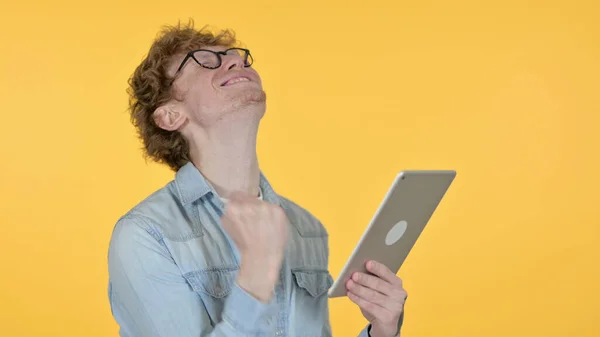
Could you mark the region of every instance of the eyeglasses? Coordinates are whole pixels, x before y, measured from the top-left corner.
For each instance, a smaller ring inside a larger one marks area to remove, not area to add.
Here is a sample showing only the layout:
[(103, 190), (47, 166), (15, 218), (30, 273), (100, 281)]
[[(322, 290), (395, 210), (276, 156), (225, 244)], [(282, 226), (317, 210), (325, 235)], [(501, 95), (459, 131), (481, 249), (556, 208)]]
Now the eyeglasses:
[(253, 63), (253, 59), (248, 49), (238, 48), (230, 48), (224, 51), (215, 51), (204, 49), (193, 50), (187, 53), (177, 70), (176, 75), (183, 67), (188, 59), (192, 58), (197, 63), (204, 68), (213, 69), (219, 68), (222, 64), (222, 56), (238, 56), (242, 58), (244, 62), (244, 67), (250, 67)]

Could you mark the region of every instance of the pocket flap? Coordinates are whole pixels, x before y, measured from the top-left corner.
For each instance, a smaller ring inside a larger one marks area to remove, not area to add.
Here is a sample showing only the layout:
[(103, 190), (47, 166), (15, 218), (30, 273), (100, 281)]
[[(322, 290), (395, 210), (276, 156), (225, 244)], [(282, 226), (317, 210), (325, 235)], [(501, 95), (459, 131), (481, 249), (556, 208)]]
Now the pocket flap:
[(233, 284), (236, 280), (237, 272), (237, 268), (221, 268), (217, 269), (211, 269), (191, 272), (184, 275), (184, 276), (195, 292), (203, 292), (215, 298), (225, 298), (231, 291)]
[(305, 289), (312, 297), (317, 297), (325, 293), (331, 287), (333, 283), (333, 279), (327, 270), (317, 270), (297, 269), (292, 271), (294, 276), (299, 287)]

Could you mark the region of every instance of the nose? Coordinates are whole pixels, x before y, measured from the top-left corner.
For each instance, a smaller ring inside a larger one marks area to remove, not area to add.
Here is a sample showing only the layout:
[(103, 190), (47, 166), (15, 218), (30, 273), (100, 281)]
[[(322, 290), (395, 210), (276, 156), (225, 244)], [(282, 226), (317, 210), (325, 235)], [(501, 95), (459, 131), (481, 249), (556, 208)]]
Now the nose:
[(223, 62), (224, 62), (227, 69), (230, 70), (236, 68), (243, 68), (244, 66), (244, 60), (242, 56), (238, 55), (227, 55), (222, 58), (224, 58)]

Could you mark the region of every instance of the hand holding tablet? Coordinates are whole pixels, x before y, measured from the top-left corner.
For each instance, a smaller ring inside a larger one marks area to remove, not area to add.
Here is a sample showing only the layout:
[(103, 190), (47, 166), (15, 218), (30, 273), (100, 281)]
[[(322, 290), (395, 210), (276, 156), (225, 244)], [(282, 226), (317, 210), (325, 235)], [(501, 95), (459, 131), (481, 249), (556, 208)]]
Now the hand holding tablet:
[(328, 293), (329, 298), (346, 296), (346, 283), (355, 271), (369, 273), (365, 265), (367, 261), (373, 260), (385, 265), (393, 274), (397, 273), (406, 258), (456, 176), (456, 171), (450, 170), (412, 170), (399, 173), (341, 272)]

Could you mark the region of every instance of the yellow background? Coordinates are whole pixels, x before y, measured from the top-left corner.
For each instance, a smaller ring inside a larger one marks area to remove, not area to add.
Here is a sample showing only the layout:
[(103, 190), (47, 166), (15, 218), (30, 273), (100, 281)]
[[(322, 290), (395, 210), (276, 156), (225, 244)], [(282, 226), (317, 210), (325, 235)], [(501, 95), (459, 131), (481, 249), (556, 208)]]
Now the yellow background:
[[(113, 0), (108, 2), (54, 1), (4, 1), (0, 7), (0, 93), (1, 97), (0, 168), (0, 265), (0, 336), (89, 337), (118, 336), (107, 302), (106, 250), (114, 221), (133, 205), (173, 177), (166, 168), (144, 162), (126, 111), (126, 80), (145, 53), (160, 26), (193, 17), (198, 24), (233, 28), (253, 53), (268, 95), (268, 109), (259, 138), (260, 165), (278, 191), (300, 203), (321, 219), (330, 231), (332, 273), (335, 278), (396, 174), (401, 169), (457, 169), (457, 179), (399, 273), (409, 292), (404, 337), (456, 336), (525, 337), (600, 336), (599, 200), (600, 186), (600, 13), (597, 1), (433, 1), (281, 1), (130, 1), (124, 4)], [(331, 315), (335, 336), (355, 336), (365, 323), (358, 309), (345, 298), (331, 300)]]

